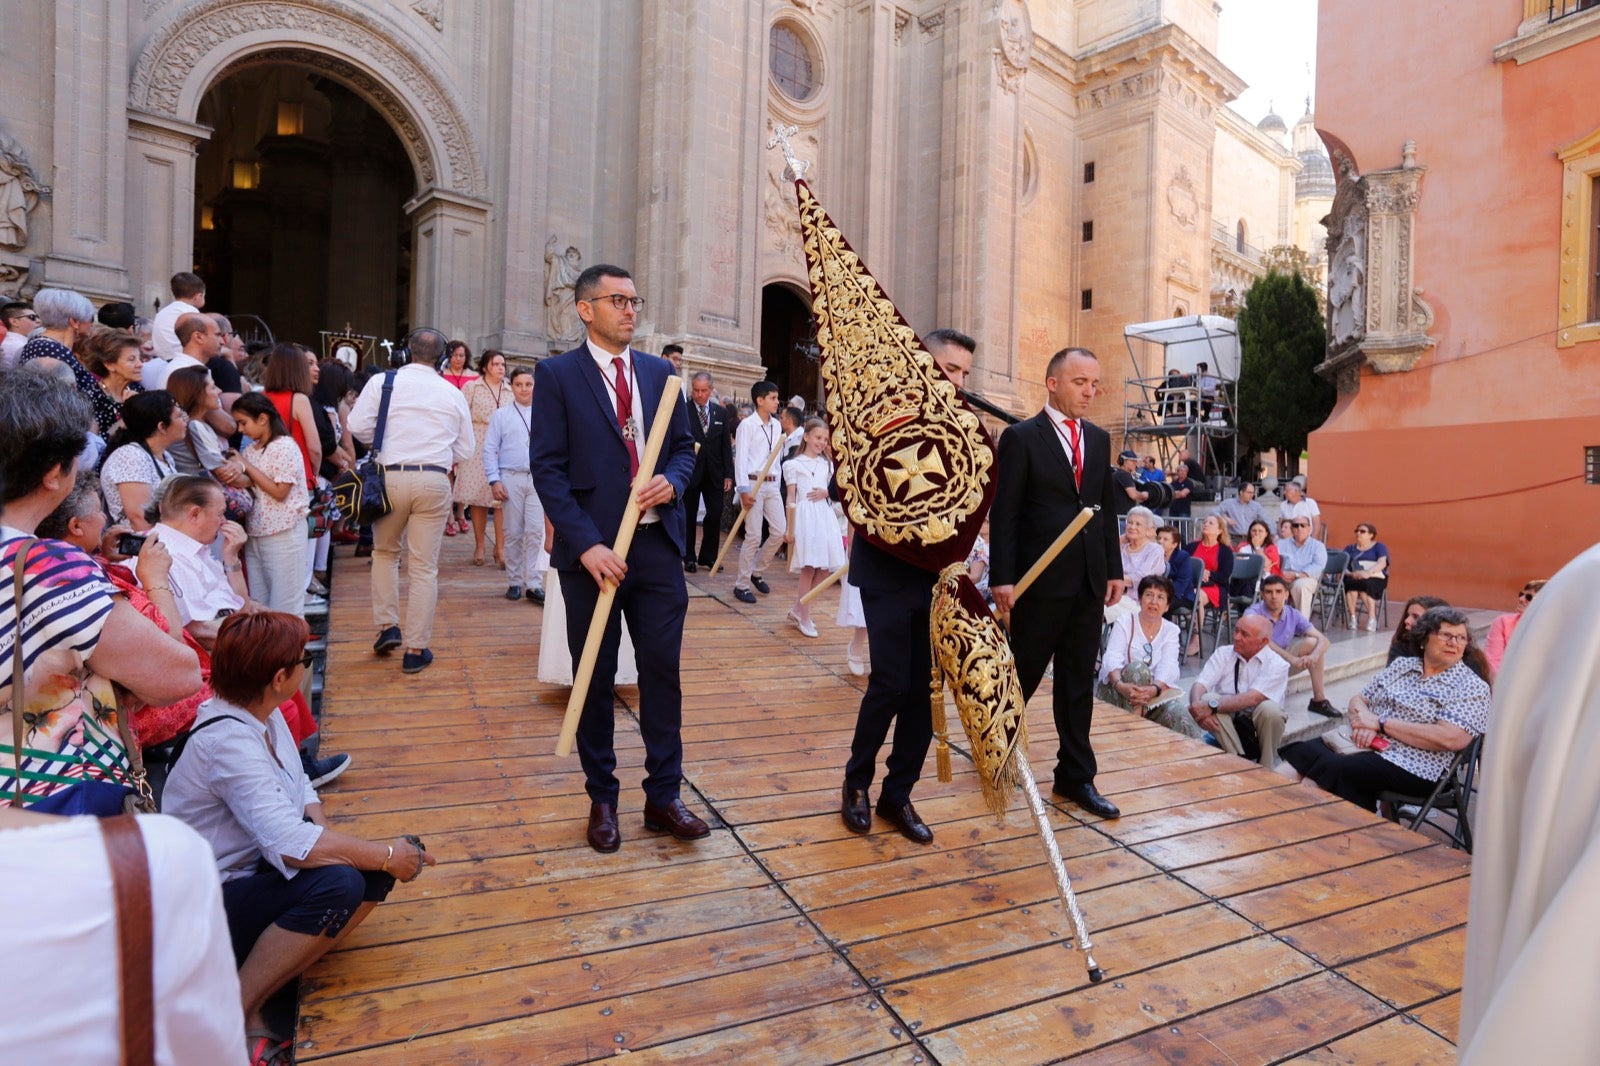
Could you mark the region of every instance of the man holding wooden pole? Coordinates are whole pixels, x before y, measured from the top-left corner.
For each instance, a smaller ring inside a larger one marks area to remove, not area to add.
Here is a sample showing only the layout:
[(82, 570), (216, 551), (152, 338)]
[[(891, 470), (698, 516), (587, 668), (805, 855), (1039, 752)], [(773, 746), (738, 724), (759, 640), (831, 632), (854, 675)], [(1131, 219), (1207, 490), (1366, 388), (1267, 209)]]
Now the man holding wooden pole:
[[(1052, 658), (1055, 663), (1053, 710), (1060, 741), (1052, 791), (1102, 818), (1117, 818), (1120, 810), (1095, 789), (1096, 762), (1089, 735), (1093, 709), (1094, 668), (1105, 606), (1120, 601), (1124, 591), (1108, 433), (1085, 419), (1100, 384), (1098, 358), (1085, 348), (1066, 348), (1052, 356), (1046, 371), (1047, 404), (1039, 415), (1007, 428), (999, 438), (997, 490), (991, 514), (991, 591), (999, 613), (1010, 613), (1011, 642), (1024, 699), (1031, 698)], [(1016, 596), (1017, 582), (1082, 508), (1100, 506), (1082, 533), (1047, 567), (1026, 596)]]
[[(535, 484), (556, 535), (550, 549), (566, 606), (567, 637), (577, 679), (593, 664), (575, 737), (591, 803), (586, 840), (598, 852), (616, 852), (621, 840), (617, 819), (619, 785), (615, 772), (613, 687), (623, 614), (634, 636), (640, 691), (639, 721), (645, 746), (644, 827), (687, 840), (705, 836), (710, 828), (686, 808), (679, 795), (682, 777), (680, 658), (687, 597), (681, 562), (686, 541), (682, 494), (694, 467), (694, 445), (681, 395), (661, 403), (673, 369), (668, 361), (629, 348), (642, 302), (628, 272), (617, 266), (594, 265), (582, 272), (574, 287), (576, 308), (588, 331), (583, 346), (537, 364), (530, 463)], [(614, 606), (595, 649), (585, 647), (596, 605), (613, 606), (605, 587), (615, 586)], [(614, 550), (628, 507), (639, 508), (638, 526), (624, 557)], [(670, 409), (670, 420), (658, 456), (645, 443), (659, 412)], [(655, 473), (635, 491), (633, 486), (642, 461)]]

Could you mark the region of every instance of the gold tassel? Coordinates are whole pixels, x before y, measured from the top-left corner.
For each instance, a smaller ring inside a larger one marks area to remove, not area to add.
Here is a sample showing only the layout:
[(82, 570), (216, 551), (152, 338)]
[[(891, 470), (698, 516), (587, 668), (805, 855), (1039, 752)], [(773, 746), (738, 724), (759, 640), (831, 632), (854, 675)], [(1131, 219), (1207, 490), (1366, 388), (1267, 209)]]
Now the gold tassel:
[(931, 688), (930, 692), (932, 725), (937, 740), (936, 753), (937, 780), (942, 783), (952, 781), (951, 755), (948, 740), (948, 728), (945, 710), (943, 678), (937, 657), (937, 647), (934, 634), (930, 625)]

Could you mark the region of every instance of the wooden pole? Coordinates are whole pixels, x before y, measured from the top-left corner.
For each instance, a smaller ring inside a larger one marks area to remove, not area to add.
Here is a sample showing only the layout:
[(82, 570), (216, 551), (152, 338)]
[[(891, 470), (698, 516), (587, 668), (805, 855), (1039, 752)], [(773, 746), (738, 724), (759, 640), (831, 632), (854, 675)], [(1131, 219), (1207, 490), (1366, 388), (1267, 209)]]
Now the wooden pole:
[(1019, 599), (1093, 517), (1099, 507), (1085, 507), (1079, 513), (1039, 558), (1017, 582), (1013, 592), (1013, 601)]
[(846, 576), (849, 568), (848, 562), (834, 570), (831, 574), (816, 585), (801, 597), (799, 602), (803, 605), (807, 605), (823, 591)]
[[(724, 543), (708, 573), (713, 575), (718, 571), (730, 548), (739, 533), (751, 508), (742, 507)], [(752, 499), (764, 484), (772, 466), (784, 446), (785, 440), (781, 435), (762, 468), (756, 482), (752, 487)]]
[[(583, 707), (593, 676), (593, 672), (618, 586), (609, 580), (602, 584), (577, 668), (556, 750), (557, 755), (563, 757), (571, 755)], [(655, 466), (666, 437), (675, 404), (681, 397), (681, 379), (674, 374), (667, 379), (632, 486), (629, 503), (624, 512), (613, 549), (616, 554), (625, 560), (638, 524), (641, 510), (632, 502), (654, 476)]]

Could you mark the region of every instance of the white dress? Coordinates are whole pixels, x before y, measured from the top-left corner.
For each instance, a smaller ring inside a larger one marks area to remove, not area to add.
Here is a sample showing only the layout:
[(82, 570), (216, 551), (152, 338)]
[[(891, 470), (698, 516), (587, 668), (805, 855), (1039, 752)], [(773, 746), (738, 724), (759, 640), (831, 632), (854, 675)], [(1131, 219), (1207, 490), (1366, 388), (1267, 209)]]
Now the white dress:
[(798, 456), (783, 463), (783, 478), (795, 491), (795, 510), (793, 522), (794, 545), (790, 555), (790, 568), (792, 572), (809, 566), (832, 570), (845, 564), (845, 556), (839, 524), (830, 500), (808, 500), (807, 493), (813, 489), (827, 489), (832, 476), (832, 465), (821, 456)]
[[(547, 571), (544, 586), (546, 599), (542, 611), (539, 659), (537, 677), (540, 682), (571, 687), (573, 680), (573, 666), (568, 646), (564, 605), (559, 574), (552, 568)], [(617, 686), (637, 684), (638, 676), (634, 647), (627, 622), (624, 617), (618, 653), (617, 672), (613, 683)], [(548, 555), (541, 552), (541, 557), (547, 561)]]

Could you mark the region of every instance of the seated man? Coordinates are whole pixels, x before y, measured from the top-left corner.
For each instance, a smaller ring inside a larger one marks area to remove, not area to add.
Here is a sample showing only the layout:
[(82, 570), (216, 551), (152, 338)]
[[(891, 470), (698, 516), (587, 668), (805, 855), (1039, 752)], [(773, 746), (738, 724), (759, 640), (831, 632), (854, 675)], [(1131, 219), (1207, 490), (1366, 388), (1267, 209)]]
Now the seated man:
[(1272, 628), (1265, 618), (1246, 615), (1236, 625), (1233, 645), (1217, 647), (1189, 692), (1189, 712), (1199, 726), (1213, 734), (1225, 751), (1258, 761), (1266, 769), (1274, 768), (1287, 717), (1281, 706), (1287, 690), (1288, 664), (1267, 649)]
[(1296, 517), (1291, 520), (1291, 539), (1277, 541), (1280, 558), (1280, 574), (1289, 584), (1291, 597), (1299, 613), (1310, 616), (1313, 597), (1327, 564), (1327, 550), (1324, 543), (1311, 537), (1312, 518)]
[(1339, 712), (1326, 698), (1324, 683), (1325, 656), (1332, 643), (1299, 610), (1288, 604), (1288, 585), (1281, 576), (1269, 575), (1261, 583), (1260, 601), (1250, 606), (1243, 614), (1266, 618), (1272, 626), (1269, 648), (1286, 662), (1290, 676), (1303, 671), (1309, 672), (1313, 693), (1307, 709), (1328, 718), (1337, 717)]
[(1320, 524), (1320, 508), (1315, 500), (1306, 495), (1301, 482), (1297, 480), (1292, 480), (1284, 485), (1284, 502), (1280, 509), (1280, 516), (1292, 519), (1305, 516), (1310, 522), (1310, 528), (1315, 532)]
[[(225, 518), (225, 500), (220, 486), (209, 476), (178, 475), (163, 482), (159, 499), (154, 503), (160, 519), (148, 535), (165, 545), (172, 561), (168, 578), (184, 629), (209, 652), (222, 619), (241, 610), (262, 610), (262, 606), (249, 600), (240, 558), (247, 536), (241, 526)], [(210, 546), (220, 536), (223, 542), (221, 562), (211, 556)]]
[(1223, 499), (1213, 512), (1223, 519), (1234, 542), (1241, 542), (1246, 539), (1251, 523), (1258, 520), (1268, 522), (1263, 506), (1256, 500), (1257, 490), (1255, 483), (1246, 482), (1239, 487), (1237, 498)]

